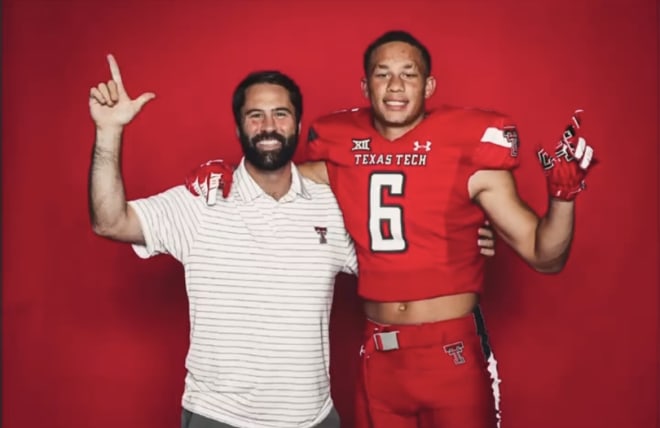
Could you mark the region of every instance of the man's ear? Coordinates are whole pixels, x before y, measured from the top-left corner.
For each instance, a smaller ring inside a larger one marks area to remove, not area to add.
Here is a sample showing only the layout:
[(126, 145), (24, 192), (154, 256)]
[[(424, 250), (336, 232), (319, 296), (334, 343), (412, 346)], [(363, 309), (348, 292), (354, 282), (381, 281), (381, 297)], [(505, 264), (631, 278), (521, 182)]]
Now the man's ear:
[(367, 78), (366, 77), (361, 79), (361, 89), (364, 97), (368, 99), (369, 97), (369, 90)]
[(436, 81), (434, 77), (430, 76), (426, 78), (425, 85), (424, 94), (425, 98), (427, 98), (431, 97), (434, 93), (436, 89)]

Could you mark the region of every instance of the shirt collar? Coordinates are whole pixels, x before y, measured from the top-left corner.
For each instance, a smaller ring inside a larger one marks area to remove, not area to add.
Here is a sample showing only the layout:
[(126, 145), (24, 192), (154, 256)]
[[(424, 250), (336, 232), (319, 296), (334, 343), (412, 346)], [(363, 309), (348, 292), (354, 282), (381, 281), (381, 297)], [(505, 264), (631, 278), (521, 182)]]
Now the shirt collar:
[[(245, 158), (243, 157), (239, 165), (234, 172), (233, 179), (233, 187), (238, 190), (238, 195), (245, 201), (253, 201), (258, 198), (262, 197), (266, 197), (270, 198), (254, 180), (250, 175), (245, 166)], [(277, 202), (289, 202), (299, 197), (307, 199), (311, 199), (311, 195), (304, 186), (303, 179), (294, 163), (291, 164), (292, 180), (290, 190)]]

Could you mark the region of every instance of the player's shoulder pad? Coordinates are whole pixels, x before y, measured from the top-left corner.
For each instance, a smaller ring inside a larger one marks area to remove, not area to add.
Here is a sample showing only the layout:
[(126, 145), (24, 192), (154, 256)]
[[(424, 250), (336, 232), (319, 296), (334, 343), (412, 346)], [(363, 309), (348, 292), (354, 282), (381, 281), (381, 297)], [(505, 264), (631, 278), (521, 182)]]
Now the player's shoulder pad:
[(452, 111), (468, 120), (472, 121), (476, 124), (484, 123), (487, 124), (500, 124), (510, 120), (508, 116), (495, 110), (472, 107), (455, 107), (450, 111)]
[(470, 115), (476, 130), (479, 129), (482, 134), (479, 139), (480, 143), (491, 144), (505, 148), (509, 150), (511, 157), (517, 157), (519, 149), (519, 137), (517, 127), (515, 123), (510, 116), (504, 114), (493, 110), (475, 109), (470, 109)]
[(326, 125), (334, 125), (341, 124), (347, 122), (352, 122), (369, 113), (369, 109), (357, 107), (357, 108), (346, 109), (338, 110), (326, 115), (320, 117), (313, 122), (313, 125), (321, 126)]
[(440, 107), (429, 112), (427, 118), (432, 121), (445, 122), (449, 122), (461, 126), (476, 128), (492, 126), (504, 126), (513, 124), (510, 118), (506, 115), (493, 110), (489, 110), (471, 107), (465, 107), (446, 105)]
[(370, 110), (367, 108), (354, 108), (339, 110), (320, 117), (311, 123), (309, 128), (307, 142), (312, 142), (316, 140), (320, 137), (324, 137), (348, 131), (353, 128), (362, 126), (369, 123)]
[(463, 137), (467, 144), (466, 148), (473, 147), (478, 150), (483, 144), (498, 146), (508, 149), (512, 157), (517, 157), (519, 142), (517, 129), (513, 120), (505, 114), (492, 110), (470, 107), (443, 106), (435, 112), (440, 120), (444, 119), (445, 123), (450, 123), (456, 128), (455, 133)]

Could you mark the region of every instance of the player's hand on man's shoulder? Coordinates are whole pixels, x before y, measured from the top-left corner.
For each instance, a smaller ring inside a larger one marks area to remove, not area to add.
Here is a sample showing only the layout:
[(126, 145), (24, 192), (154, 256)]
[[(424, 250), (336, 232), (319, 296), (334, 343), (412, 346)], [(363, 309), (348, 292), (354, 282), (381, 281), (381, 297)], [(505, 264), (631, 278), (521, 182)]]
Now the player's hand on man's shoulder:
[(478, 230), (478, 239), (477, 244), (479, 248), (481, 254), (488, 257), (491, 257), (495, 255), (495, 235), (492, 227), (487, 220)]
[(96, 86), (90, 88), (89, 103), (91, 116), (98, 129), (115, 128), (120, 128), (129, 123), (139, 112), (146, 103), (155, 98), (155, 94), (151, 92), (145, 92), (135, 99), (131, 99), (126, 90), (123, 83), (119, 67), (113, 55), (108, 53), (107, 59), (111, 75), (111, 79), (106, 82), (101, 82)]
[(571, 118), (570, 122), (564, 131), (552, 154), (540, 147), (537, 152), (538, 157), (547, 178), (549, 195), (553, 198), (566, 201), (573, 201), (579, 192), (586, 188), (584, 180), (589, 169), (596, 164), (593, 148), (587, 144), (583, 128), (583, 110), (576, 110)]
[(223, 198), (227, 198), (230, 192), (233, 178), (234, 167), (220, 159), (210, 160), (201, 164), (190, 172), (185, 179), (185, 185), (188, 191), (196, 196), (202, 196), (208, 205), (211, 206), (215, 204), (217, 200), (217, 194), (221, 189)]

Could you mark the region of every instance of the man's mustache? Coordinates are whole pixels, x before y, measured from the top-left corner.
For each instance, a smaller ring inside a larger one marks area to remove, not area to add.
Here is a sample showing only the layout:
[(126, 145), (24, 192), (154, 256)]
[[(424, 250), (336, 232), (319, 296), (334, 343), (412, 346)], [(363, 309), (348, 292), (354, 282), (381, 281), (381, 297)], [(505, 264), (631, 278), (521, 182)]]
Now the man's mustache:
[(270, 140), (274, 140), (278, 141), (283, 145), (285, 145), (287, 140), (286, 137), (274, 131), (269, 132), (263, 132), (254, 136), (250, 140), (251, 145), (255, 145), (261, 141)]

